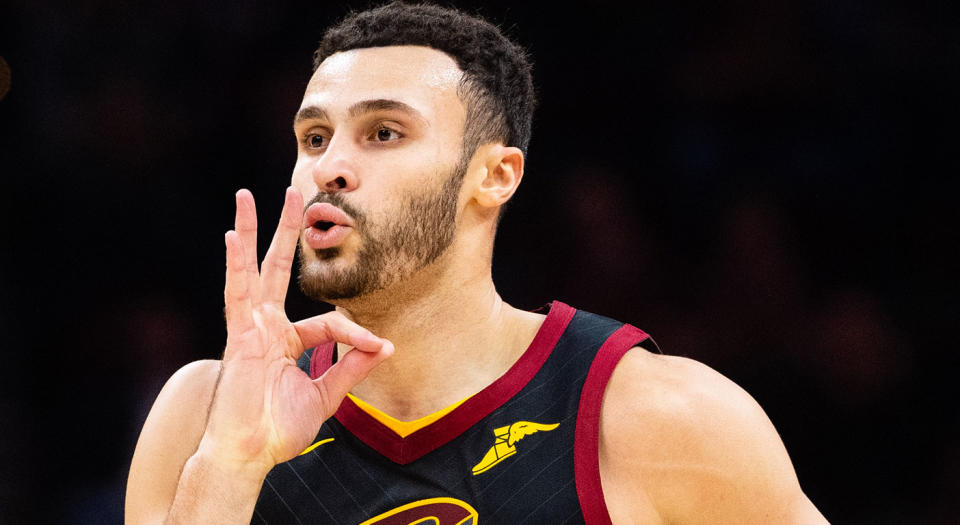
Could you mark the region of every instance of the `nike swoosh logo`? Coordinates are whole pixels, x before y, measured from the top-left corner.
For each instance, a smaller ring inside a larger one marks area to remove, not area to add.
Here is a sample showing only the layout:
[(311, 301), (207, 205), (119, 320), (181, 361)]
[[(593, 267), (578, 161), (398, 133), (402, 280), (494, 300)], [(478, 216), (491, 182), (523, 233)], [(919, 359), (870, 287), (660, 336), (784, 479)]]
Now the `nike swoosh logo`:
[(312, 451), (318, 447), (324, 444), (334, 441), (334, 438), (328, 438), (319, 441), (313, 444), (307, 448), (302, 452), (298, 455), (304, 455)]

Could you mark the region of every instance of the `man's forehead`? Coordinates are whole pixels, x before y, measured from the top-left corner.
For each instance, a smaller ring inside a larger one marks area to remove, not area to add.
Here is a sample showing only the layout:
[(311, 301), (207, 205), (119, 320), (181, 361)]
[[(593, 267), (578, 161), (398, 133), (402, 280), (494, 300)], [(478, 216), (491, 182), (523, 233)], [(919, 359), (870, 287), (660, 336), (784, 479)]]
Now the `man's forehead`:
[(452, 57), (432, 48), (420, 46), (389, 46), (385, 47), (362, 48), (335, 53), (323, 61), (313, 75), (307, 87), (304, 99), (305, 105), (308, 98), (346, 91), (357, 94), (365, 92), (364, 98), (387, 95), (389, 91), (412, 91), (451, 92), (455, 94), (463, 74)]

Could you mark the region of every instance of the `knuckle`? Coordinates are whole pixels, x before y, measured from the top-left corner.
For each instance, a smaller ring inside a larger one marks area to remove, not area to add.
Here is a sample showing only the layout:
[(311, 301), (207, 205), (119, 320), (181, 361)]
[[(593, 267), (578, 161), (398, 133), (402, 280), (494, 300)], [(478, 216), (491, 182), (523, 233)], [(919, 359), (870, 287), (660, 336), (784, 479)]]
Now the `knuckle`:
[(225, 290), (224, 298), (228, 308), (230, 303), (234, 303), (241, 302), (245, 301), (249, 299), (249, 294), (245, 286), (243, 289), (237, 290), (233, 290), (229, 289)]
[(330, 394), (329, 388), (325, 381), (321, 381), (317, 383), (317, 388), (321, 401), (321, 405), (324, 411), (324, 415), (331, 414), (333, 411), (334, 404)]
[(234, 272), (242, 271), (244, 267), (244, 260), (241, 254), (235, 254), (234, 256), (228, 257), (227, 262), (227, 267), (229, 271)]
[(294, 258), (290, 255), (276, 255), (273, 259), (273, 265), (280, 269), (285, 269), (291, 267)]

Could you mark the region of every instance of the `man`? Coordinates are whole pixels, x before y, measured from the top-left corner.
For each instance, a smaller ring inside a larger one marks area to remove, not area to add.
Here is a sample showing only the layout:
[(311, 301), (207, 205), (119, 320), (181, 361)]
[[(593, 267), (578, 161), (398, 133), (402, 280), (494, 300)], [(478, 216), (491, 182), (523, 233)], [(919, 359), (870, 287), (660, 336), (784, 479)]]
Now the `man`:
[[(537, 523), (823, 523), (824, 519), (802, 492), (782, 443), (760, 407), (741, 389), (700, 363), (647, 352), (653, 341), (638, 329), (555, 302), (546, 313), (521, 312), (501, 300), (491, 280), (492, 245), (500, 212), (522, 180), (534, 99), (529, 65), (523, 52), (485, 21), (440, 7), (392, 4), (351, 16), (326, 34), (315, 57), (315, 69), (294, 122), (299, 154), (277, 231), (261, 266), (257, 267), (255, 201), (245, 189), (238, 192), (235, 229), (225, 235), (227, 265), (225, 295), (228, 336), (223, 360), (194, 362), (176, 373), (161, 392), (142, 431), (129, 476), (126, 513), (129, 523)], [(282, 305), (298, 240), (300, 244), (300, 286), (308, 296), (334, 304), (338, 311), (296, 322), (288, 321)]]

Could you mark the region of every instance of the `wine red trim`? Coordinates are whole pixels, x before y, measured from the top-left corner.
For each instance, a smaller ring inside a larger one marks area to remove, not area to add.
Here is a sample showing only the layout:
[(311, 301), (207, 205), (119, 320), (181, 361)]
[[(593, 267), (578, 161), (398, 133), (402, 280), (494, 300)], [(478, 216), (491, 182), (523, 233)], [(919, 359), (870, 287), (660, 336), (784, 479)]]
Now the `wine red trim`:
[(611, 522), (603, 494), (599, 469), (599, 430), (604, 391), (615, 367), (626, 352), (650, 336), (644, 332), (630, 325), (624, 325), (610, 336), (600, 348), (588, 372), (580, 397), (575, 434), (574, 467), (575, 482), (581, 509), (587, 525), (610, 525)]
[[(407, 464), (438, 448), (452, 440), (488, 415), (519, 392), (534, 377), (548, 357), (575, 314), (575, 309), (559, 301), (554, 301), (545, 319), (532, 342), (524, 353), (505, 374), (438, 420), (402, 438), (389, 428), (361, 409), (349, 398), (344, 399), (334, 417), (359, 439), (387, 458), (399, 464)], [(322, 347), (318, 347), (311, 361), (311, 376), (318, 377), (331, 363), (332, 352), (319, 356)]]
[(310, 376), (313, 380), (319, 377), (331, 366), (333, 354), (336, 348), (335, 341), (316, 346), (311, 356), (310, 367)]

